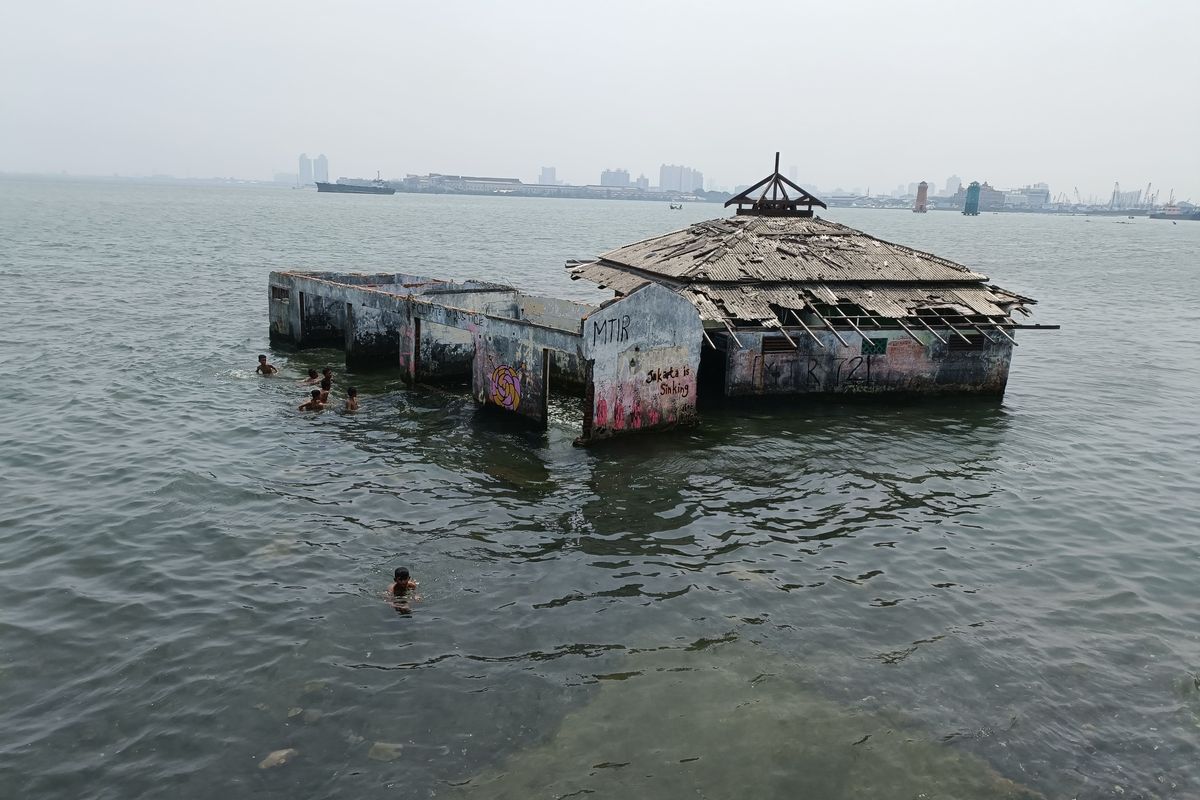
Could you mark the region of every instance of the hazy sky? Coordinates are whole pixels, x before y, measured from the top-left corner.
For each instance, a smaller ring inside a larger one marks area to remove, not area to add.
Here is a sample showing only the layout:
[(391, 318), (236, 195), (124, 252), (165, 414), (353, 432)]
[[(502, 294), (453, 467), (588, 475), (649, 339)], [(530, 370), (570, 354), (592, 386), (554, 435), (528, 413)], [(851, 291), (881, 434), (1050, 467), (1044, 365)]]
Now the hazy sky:
[(0, 16), (0, 171), (147, 174), (268, 178), (276, 171), (294, 171), (298, 152), (327, 153), (333, 177), (448, 172), (536, 178), (540, 165), (553, 165), (569, 183), (595, 183), (603, 167), (623, 167), (656, 180), (662, 162), (691, 165), (719, 184), (751, 183), (769, 172), (774, 151), (816, 185), (884, 189), (926, 178), (941, 186), (951, 173), (1008, 187), (1046, 180), (1053, 190), (1108, 196), (1116, 179), (1126, 191), (1154, 184), (1200, 202), (1200, 2), (733, 2), (439, 2), (171, 2), (4, 0)]

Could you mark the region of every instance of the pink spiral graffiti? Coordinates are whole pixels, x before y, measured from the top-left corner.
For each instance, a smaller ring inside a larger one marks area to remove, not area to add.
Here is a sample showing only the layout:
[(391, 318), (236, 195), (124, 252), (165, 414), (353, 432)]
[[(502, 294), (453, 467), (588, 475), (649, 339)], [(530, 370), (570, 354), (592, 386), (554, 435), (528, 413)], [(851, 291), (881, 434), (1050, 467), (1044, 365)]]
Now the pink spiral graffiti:
[(521, 383), (519, 373), (508, 365), (500, 365), (495, 368), (490, 377), (490, 397), (493, 403), (511, 411), (517, 410), (521, 399)]

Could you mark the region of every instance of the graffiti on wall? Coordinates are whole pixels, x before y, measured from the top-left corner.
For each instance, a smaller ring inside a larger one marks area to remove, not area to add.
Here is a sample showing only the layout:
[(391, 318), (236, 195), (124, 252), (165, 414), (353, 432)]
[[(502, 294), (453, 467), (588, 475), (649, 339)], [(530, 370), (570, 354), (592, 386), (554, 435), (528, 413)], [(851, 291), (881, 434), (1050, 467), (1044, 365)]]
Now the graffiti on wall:
[(618, 317), (592, 321), (592, 345), (607, 344), (615, 342), (626, 342), (629, 338), (629, 331), (630, 315), (623, 315)]
[(511, 411), (516, 411), (519, 406), (521, 398), (521, 382), (519, 373), (509, 365), (500, 365), (493, 370), (490, 377), (490, 399), (495, 404)]
[(671, 395), (687, 398), (690, 393), (692, 383), (689, 379), (691, 375), (691, 368), (687, 365), (655, 369), (648, 371), (645, 381), (646, 384), (658, 384), (658, 391), (661, 396)]

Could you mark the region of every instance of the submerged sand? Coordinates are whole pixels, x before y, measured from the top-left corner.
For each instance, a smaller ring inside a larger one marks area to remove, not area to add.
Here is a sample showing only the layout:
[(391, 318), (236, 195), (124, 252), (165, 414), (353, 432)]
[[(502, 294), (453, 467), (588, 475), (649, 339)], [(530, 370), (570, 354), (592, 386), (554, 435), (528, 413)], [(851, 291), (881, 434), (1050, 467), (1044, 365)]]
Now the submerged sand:
[(801, 684), (797, 667), (777, 657), (747, 651), (748, 645), (736, 643), (695, 651), (663, 650), (630, 655), (620, 674), (605, 676), (592, 701), (567, 715), (550, 741), (513, 754), (497, 768), (453, 788), (452, 796), (503, 798), (563, 798), (571, 796), (681, 798), (812, 798), (821, 800), (917, 798), (955, 800), (1000, 798), (1030, 800), (1043, 796), (1004, 777), (981, 758), (946, 745), (894, 712), (848, 708), (818, 695)]

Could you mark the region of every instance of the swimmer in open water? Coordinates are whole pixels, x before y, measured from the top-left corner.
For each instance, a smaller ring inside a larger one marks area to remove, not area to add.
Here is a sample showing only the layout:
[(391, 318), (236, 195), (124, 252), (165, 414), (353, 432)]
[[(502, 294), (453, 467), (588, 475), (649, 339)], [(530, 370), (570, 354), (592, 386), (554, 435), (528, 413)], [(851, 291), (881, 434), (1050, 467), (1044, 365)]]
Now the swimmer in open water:
[(332, 384), (331, 380), (328, 378), (323, 378), (320, 383), (320, 401), (323, 403), (328, 403)]
[(299, 411), (319, 411), (325, 409), (325, 403), (321, 400), (322, 394), (320, 389), (313, 389), (310, 394), (311, 399), (305, 403), (301, 404), (298, 408)]
[(320, 379), (319, 373), (314, 369), (308, 369), (308, 377), (298, 382), (298, 385), (314, 385), (318, 383)]
[(279, 372), (278, 368), (267, 362), (267, 355), (261, 354), (258, 357), (258, 364), (256, 368), (256, 372), (264, 376), (269, 377)]
[(323, 378), (329, 380), (332, 384), (333, 378), (333, 372), (331, 368), (327, 366), (322, 371)]
[(352, 412), (359, 410), (358, 393), (356, 387), (351, 386), (347, 390), (347, 397), (345, 405), (345, 411)]
[(394, 573), (394, 581), (389, 589), (389, 593), (394, 597), (401, 597), (406, 596), (409, 591), (417, 587), (417, 582), (411, 579), (410, 573), (407, 568), (397, 568)]
[(408, 568), (397, 568), (394, 573), (394, 583), (388, 588), (392, 604), (397, 613), (403, 616), (411, 615), (411, 608), (409, 603), (421, 599), (409, 593), (417, 587), (417, 582), (412, 580)]

